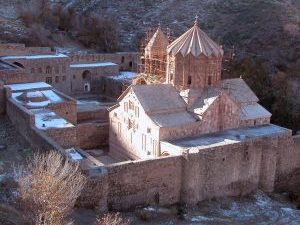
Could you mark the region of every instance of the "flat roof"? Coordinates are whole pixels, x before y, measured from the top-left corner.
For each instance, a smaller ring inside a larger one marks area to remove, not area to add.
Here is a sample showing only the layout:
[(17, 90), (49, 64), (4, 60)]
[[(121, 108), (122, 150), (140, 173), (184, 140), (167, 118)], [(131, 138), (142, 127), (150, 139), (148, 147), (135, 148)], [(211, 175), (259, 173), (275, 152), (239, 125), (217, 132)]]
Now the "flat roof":
[(22, 91), (38, 89), (47, 89), (52, 88), (52, 86), (44, 82), (36, 82), (32, 83), (28, 83), (12, 84), (6, 85), (3, 87), (10, 87), (13, 92), (16, 91)]
[(96, 63), (88, 63), (72, 64), (69, 66), (72, 68), (84, 68), (99, 67), (115, 66), (117, 66), (117, 64), (110, 62), (98, 62)]
[(271, 124), (267, 124), (269, 125), (265, 125), (236, 129), (234, 129), (221, 132), (203, 135), (197, 137), (185, 138), (172, 141), (168, 141), (164, 142), (183, 149), (202, 149), (210, 147), (215, 147), (224, 145), (229, 144), (239, 143), (247, 140), (254, 139), (260, 137), (265, 137), (270, 136), (276, 134), (283, 134), (289, 131), (288, 129)]
[(35, 59), (42, 59), (59, 58), (68, 58), (68, 56), (64, 54), (57, 54), (49, 55), (51, 54), (47, 54), (43, 55), (31, 55), (15, 56), (6, 56), (1, 58), (2, 60), (19, 59), (28, 59), (26, 60)]
[(55, 112), (43, 109), (41, 110), (31, 110), (35, 115), (35, 125), (38, 129), (45, 130), (53, 128), (58, 129), (75, 127), (75, 126), (67, 121), (63, 118), (57, 115)]

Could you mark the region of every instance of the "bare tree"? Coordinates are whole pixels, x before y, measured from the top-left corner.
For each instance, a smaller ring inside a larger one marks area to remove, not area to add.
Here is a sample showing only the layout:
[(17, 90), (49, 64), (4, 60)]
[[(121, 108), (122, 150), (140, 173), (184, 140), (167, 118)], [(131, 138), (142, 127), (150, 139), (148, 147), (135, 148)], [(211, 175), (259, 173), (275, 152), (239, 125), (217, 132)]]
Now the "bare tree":
[(106, 214), (103, 216), (97, 219), (97, 221), (96, 225), (128, 225), (130, 224), (129, 220), (125, 219), (123, 219), (120, 215), (120, 213), (109, 213), (111, 214)]
[(79, 170), (79, 166), (67, 160), (59, 153), (52, 151), (45, 154), (35, 154), (28, 162), (27, 166), (23, 169), (19, 169), (17, 175), (17, 179), (19, 186), (18, 190), (20, 207), (26, 221), (32, 225), (62, 225), (69, 224), (68, 218), (74, 206), (76, 200), (80, 194), (85, 184), (86, 179)]

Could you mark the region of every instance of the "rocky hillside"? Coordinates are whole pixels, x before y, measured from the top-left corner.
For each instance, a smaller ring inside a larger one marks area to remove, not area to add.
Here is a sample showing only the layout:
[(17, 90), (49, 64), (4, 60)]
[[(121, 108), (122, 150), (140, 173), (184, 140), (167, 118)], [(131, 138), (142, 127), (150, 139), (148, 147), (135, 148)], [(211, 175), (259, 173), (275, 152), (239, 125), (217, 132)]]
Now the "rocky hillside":
[[(244, 75), (247, 81), (262, 100), (263, 104), (275, 114), (275, 118), (281, 118), (291, 111), (286, 98), (281, 96), (286, 96), (286, 88), (281, 83), (281, 79), (273, 81), (272, 78), (279, 74), (284, 81), (291, 77), (299, 76), (300, 60), (300, 0), (294, 0), (194, 0), (66, 0), (48, 0), (52, 3), (61, 3), (64, 8), (74, 8), (79, 16), (84, 15), (96, 14), (114, 21), (118, 24), (120, 33), (120, 50), (137, 50), (137, 40), (144, 35), (147, 30), (154, 27), (161, 23), (163, 27), (170, 27), (172, 37), (177, 37), (193, 25), (196, 15), (198, 15), (201, 28), (209, 34), (213, 39), (222, 44), (226, 52), (235, 47), (236, 60), (228, 68), (231, 76), (237, 76)], [(25, 1), (29, 2), (33, 0), (0, 0), (0, 29), (3, 30), (1, 40), (7, 42), (21, 42), (29, 38), (28, 31), (16, 14), (17, 5)], [(80, 47), (74, 37), (62, 43), (56, 40), (55, 45), (68, 46)], [(275, 90), (274, 82), (279, 83), (280, 91)], [(278, 123), (284, 125), (287, 121), (279, 121)]]

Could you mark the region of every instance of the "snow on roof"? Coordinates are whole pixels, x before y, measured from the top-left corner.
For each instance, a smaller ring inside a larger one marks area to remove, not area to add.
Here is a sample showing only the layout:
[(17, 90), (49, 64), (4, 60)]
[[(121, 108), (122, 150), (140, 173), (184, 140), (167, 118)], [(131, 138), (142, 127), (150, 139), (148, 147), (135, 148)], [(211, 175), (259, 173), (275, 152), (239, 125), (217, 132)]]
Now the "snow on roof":
[(73, 68), (85, 68), (100, 67), (115, 66), (117, 66), (117, 64), (110, 62), (100, 62), (96, 63), (89, 63), (75, 64), (71, 64), (70, 67)]
[(70, 128), (75, 126), (64, 119), (53, 112), (52, 111), (44, 110), (32, 110), (32, 111), (35, 115), (35, 125), (38, 129), (45, 130), (49, 129), (50, 128)]
[(249, 105), (243, 105), (241, 108), (241, 119), (244, 120), (254, 119), (261, 118), (267, 118), (271, 117), (271, 113), (269, 112), (264, 108), (261, 105), (257, 104), (253, 104)]
[(65, 101), (58, 95), (53, 91), (51, 90), (44, 90), (42, 91), (41, 91), (44, 95), (45, 96), (52, 102), (50, 103), (57, 103)]
[(19, 56), (6, 56), (1, 58), (2, 60), (19, 59), (24, 59), (28, 60), (35, 59), (43, 59), (60, 58), (68, 58), (68, 56), (63, 54), (54, 54), (52, 55), (48, 54), (46, 55), (29, 55), (25, 56), (27, 55)]
[(111, 76), (109, 77), (116, 80), (120, 80), (133, 79), (135, 76), (136, 78), (137, 73), (129, 71), (121, 71), (119, 75)]
[(172, 113), (161, 114), (150, 116), (150, 117), (154, 123), (158, 125), (160, 127), (176, 126), (186, 124), (195, 122), (196, 120), (192, 115), (185, 111), (184, 112)]
[[(43, 91), (38, 91), (20, 92), (12, 93), (12, 98), (17, 102), (23, 105), (28, 108), (42, 108), (46, 107), (51, 103), (59, 103), (64, 101), (63, 99), (54, 92), (51, 90), (41, 90)], [(39, 97), (44, 97), (44, 99), (41, 98), (41, 101), (33, 101), (33, 98), (37, 98), (38, 96), (39, 95), (43, 95)], [(27, 101), (25, 100), (20, 99), (20, 96), (24, 95), (24, 93), (25, 93), (28, 99)]]
[(52, 86), (44, 82), (36, 82), (34, 83), (27, 83), (17, 84), (13, 84), (5, 85), (5, 87), (10, 87), (13, 92), (16, 91), (21, 91), (37, 89), (48, 89), (52, 87)]
[(210, 89), (205, 90), (200, 97), (195, 102), (192, 107), (193, 112), (199, 115), (203, 115), (210, 107), (220, 95), (220, 91), (216, 89), (212, 88), (208, 88)]

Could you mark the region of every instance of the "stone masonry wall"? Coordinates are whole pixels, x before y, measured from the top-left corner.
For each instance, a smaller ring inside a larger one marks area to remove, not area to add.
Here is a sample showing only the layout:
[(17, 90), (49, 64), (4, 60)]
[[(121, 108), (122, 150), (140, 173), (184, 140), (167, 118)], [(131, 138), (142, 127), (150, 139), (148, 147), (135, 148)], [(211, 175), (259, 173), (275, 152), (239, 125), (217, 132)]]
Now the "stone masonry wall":
[(81, 123), (77, 125), (77, 146), (83, 149), (89, 149), (98, 148), (103, 146), (107, 146), (108, 144), (109, 124), (107, 123), (99, 123), (93, 122), (91, 123)]
[(51, 138), (60, 145), (64, 148), (69, 148), (73, 147), (77, 145), (77, 142), (76, 137), (77, 139), (76, 131), (76, 127), (72, 127), (70, 128), (66, 128), (52, 129), (54, 128), (49, 129), (46, 131), (50, 138)]
[[(142, 205), (152, 204), (156, 203), (160, 205), (170, 205), (176, 203), (185, 203), (190, 205), (194, 205), (203, 200), (227, 196), (240, 196), (245, 195), (259, 188), (266, 192), (271, 192), (275, 190), (287, 190), (289, 184), (277, 182), (285, 177), (289, 177), (295, 169), (300, 169), (299, 160), (300, 162), (300, 137), (293, 137), (288, 129), (280, 134), (267, 136), (265, 137), (247, 140), (240, 143), (235, 143), (217, 147), (203, 149), (199, 151), (193, 150), (183, 156), (174, 156), (155, 159), (157, 160), (140, 160), (113, 164), (106, 167), (107, 171), (107, 178), (98, 181), (108, 189), (106, 193), (101, 192), (101, 198), (106, 199), (106, 203), (101, 202), (101, 208), (106, 208), (114, 210), (122, 210)], [(85, 202), (90, 198), (95, 202), (98, 202), (93, 194), (85, 194)]]

